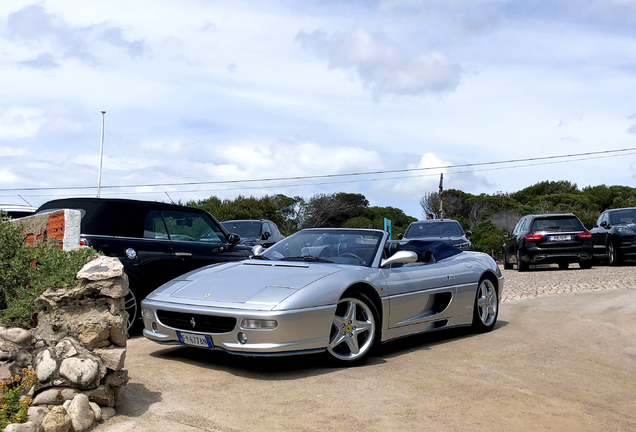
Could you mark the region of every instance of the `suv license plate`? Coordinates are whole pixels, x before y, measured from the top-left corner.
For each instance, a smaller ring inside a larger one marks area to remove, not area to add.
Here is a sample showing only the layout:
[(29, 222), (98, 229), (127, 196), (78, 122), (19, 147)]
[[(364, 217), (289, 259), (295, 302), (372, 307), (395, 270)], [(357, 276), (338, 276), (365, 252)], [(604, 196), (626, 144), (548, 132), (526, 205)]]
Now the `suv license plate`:
[(549, 236), (548, 239), (550, 241), (567, 241), (571, 240), (571, 236), (569, 235), (558, 235), (554, 236)]
[(208, 336), (187, 333), (177, 332), (178, 338), (181, 343), (194, 346), (205, 347), (213, 348), (214, 346), (210, 337)]

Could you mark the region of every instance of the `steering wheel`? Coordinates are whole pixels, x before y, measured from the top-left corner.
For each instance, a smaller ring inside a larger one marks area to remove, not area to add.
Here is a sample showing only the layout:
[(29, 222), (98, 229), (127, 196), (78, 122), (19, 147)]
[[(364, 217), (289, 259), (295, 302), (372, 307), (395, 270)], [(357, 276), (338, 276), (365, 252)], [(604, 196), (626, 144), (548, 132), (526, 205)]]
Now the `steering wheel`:
[(346, 252), (348, 253), (344, 253), (340, 254), (340, 257), (351, 257), (357, 259), (362, 265), (366, 265), (366, 261), (361, 258), (355, 254)]

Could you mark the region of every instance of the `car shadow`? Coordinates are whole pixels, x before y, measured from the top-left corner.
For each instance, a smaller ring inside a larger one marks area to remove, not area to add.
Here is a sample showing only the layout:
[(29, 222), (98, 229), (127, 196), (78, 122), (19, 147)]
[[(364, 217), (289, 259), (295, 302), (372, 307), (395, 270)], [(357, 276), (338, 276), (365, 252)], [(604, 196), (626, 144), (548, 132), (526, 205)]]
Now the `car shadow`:
[[(326, 353), (273, 357), (248, 357), (235, 355), (220, 351), (212, 351), (191, 347), (176, 346), (155, 351), (149, 355), (154, 358), (182, 362), (196, 367), (221, 371), (248, 379), (281, 381), (298, 379), (330, 373), (340, 370), (354, 368), (362, 368), (385, 364), (387, 359), (408, 353), (421, 350), (427, 350), (436, 345), (477, 335), (470, 327), (465, 327), (409, 336), (381, 345), (378, 350), (360, 364), (345, 366), (335, 362)], [(494, 330), (507, 326), (508, 321), (498, 321)]]

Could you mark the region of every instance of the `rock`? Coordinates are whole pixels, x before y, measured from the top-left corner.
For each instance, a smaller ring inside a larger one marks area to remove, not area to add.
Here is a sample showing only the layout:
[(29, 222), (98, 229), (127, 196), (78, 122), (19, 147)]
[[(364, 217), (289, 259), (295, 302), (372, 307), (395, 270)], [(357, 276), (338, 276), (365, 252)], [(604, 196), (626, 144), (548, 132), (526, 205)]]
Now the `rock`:
[(89, 321), (81, 322), (78, 327), (78, 337), (82, 344), (89, 349), (93, 349), (103, 347), (110, 345), (108, 339), (111, 334), (111, 324), (109, 318), (111, 317), (99, 316)]
[(87, 279), (91, 281), (97, 281), (122, 276), (123, 272), (123, 266), (120, 261), (116, 258), (104, 256), (99, 256), (99, 257), (86, 264), (77, 274), (77, 279)]
[(72, 383), (77, 385), (82, 388), (89, 388), (93, 386), (96, 386), (100, 377), (100, 366), (97, 361), (89, 358), (72, 357), (63, 360), (60, 367), (60, 375), (67, 379)]
[(101, 285), (99, 292), (102, 296), (113, 298), (123, 298), (128, 294), (129, 290), (129, 283), (127, 275), (123, 272), (122, 276), (109, 280)]
[(91, 390), (84, 393), (89, 397), (89, 400), (96, 403), (100, 406), (105, 407), (113, 407), (115, 403), (115, 393), (110, 386), (100, 385), (97, 389)]
[(0, 330), (0, 337), (8, 341), (15, 343), (19, 345), (24, 345), (31, 344), (33, 339), (31, 334), (29, 331), (19, 328), (12, 328), (10, 329)]
[(50, 411), (47, 407), (41, 406), (32, 406), (28, 408), (28, 420), (37, 424), (41, 424), (43, 420)]
[(102, 411), (98, 404), (97, 404), (93, 402), (89, 402), (89, 404), (94, 413), (95, 417), (95, 421), (98, 422), (102, 419)]
[(12, 370), (12, 366), (14, 366), (14, 362), (3, 362), (1, 363), (0, 364), (0, 380), (3, 380), (7, 378), (11, 375), (13, 375)]
[(6, 351), (0, 350), (0, 362), (4, 362), (11, 359), (12, 357), (11, 353)]
[(42, 391), (36, 396), (32, 404), (32, 405), (36, 406), (41, 405), (59, 405), (63, 404), (67, 400), (71, 400), (79, 393), (76, 389), (53, 387), (54, 388), (49, 388)]
[(116, 415), (116, 411), (113, 408), (109, 407), (103, 407), (101, 408), (102, 418), (105, 422)]
[(104, 365), (109, 369), (117, 371), (123, 368), (126, 356), (127, 348), (125, 347), (113, 347), (105, 349), (98, 349), (93, 352), (100, 357)]
[(128, 383), (129, 379), (128, 378), (128, 374), (127, 370), (120, 370), (108, 373), (104, 380), (104, 384), (113, 387), (119, 387), (124, 386)]
[(73, 342), (68, 339), (64, 339), (63, 341), (59, 342), (56, 346), (56, 353), (59, 358), (62, 359), (70, 357), (75, 356), (78, 352), (73, 343)]
[(114, 316), (113, 315), (112, 324), (110, 328), (110, 340), (116, 345), (122, 347), (126, 346), (126, 344), (128, 337), (127, 324), (127, 320), (128, 314), (124, 311), (122, 315)]
[(67, 411), (62, 406), (58, 406), (51, 409), (51, 410), (42, 421), (41, 428), (42, 432), (70, 432), (72, 425), (71, 419)]
[(36, 422), (29, 421), (25, 423), (15, 423), (7, 425), (4, 429), (4, 432), (39, 432), (39, 426)]
[(57, 369), (57, 365), (56, 361), (52, 358), (49, 349), (43, 351), (36, 356), (35, 363), (35, 371), (37, 375), (40, 382), (45, 382), (49, 380), (49, 379)]
[(78, 394), (71, 402), (67, 410), (71, 420), (74, 432), (82, 432), (90, 429), (95, 421), (95, 414), (89, 403), (88, 397), (84, 394)]
[(72, 400), (66, 400), (63, 405), (63, 408), (67, 410), (68, 412), (69, 407), (72, 402)]

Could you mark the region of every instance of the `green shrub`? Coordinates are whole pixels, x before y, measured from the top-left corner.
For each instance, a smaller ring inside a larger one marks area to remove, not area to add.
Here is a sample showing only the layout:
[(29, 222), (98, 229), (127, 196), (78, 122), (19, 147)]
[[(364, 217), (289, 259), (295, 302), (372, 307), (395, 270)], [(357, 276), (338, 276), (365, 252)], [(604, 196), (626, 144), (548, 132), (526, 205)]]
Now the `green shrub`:
[(34, 306), (34, 300), (48, 288), (70, 285), (75, 279), (77, 272), (88, 262), (98, 255), (96, 251), (91, 248), (81, 248), (67, 253), (54, 246), (29, 247), (23, 246), (24, 235), (20, 234), (19, 230), (6, 221), (0, 221), (0, 323), (7, 326), (27, 328), (33, 327), (36, 323), (36, 310)]
[(37, 386), (38, 380), (36, 373), (23, 368), (23, 375), (9, 376), (5, 381), (0, 381), (0, 430), (4, 430), (7, 425), (14, 423), (23, 423), (27, 421), (27, 411), (33, 399), (26, 397), (21, 402), (20, 397), (29, 392), (32, 387)]

